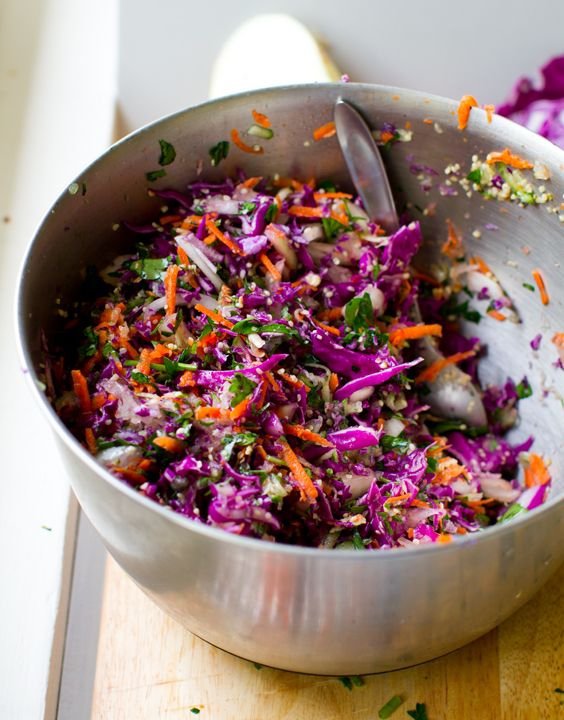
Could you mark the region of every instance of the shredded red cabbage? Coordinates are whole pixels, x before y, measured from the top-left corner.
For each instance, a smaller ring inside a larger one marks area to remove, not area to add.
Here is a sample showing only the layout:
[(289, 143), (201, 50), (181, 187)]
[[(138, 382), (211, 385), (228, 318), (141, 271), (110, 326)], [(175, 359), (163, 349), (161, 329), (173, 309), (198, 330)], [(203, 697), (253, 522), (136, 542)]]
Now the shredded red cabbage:
[[(291, 180), (251, 178), (217, 184), (194, 183), (183, 192), (158, 191), (166, 206), (152, 225), (128, 225), (140, 241), (132, 254), (120, 258), (102, 273), (107, 291), (85, 300), (70, 324), (79, 328), (79, 338), (63, 353), (68, 372), (51, 373), (49, 383), (59, 415), (106, 468), (153, 501), (195, 520), (237, 534), (308, 546), (374, 549), (442, 541), (476, 530), (541, 503), (550, 481), (540, 458), (529, 453), (531, 440), (513, 447), (501, 435), (517, 420), (518, 393), (514, 384), (488, 389), (484, 396), (489, 426), (469, 429), (463, 423), (433, 416), (425, 400), (427, 385), (415, 381), (422, 361), (419, 340), (409, 340), (414, 299), (418, 298), (429, 322), (449, 320), (450, 334), (443, 333), (443, 353), (479, 347), (455, 332), (451, 309), (461, 306), (448, 283), (412, 273), (411, 263), (422, 242), (418, 223), (410, 223), (389, 237), (367, 219), (360, 203), (328, 186), (317, 188)], [(523, 489), (516, 478), (521, 460), (534, 489)], [(476, 379), (476, 359), (468, 358), (463, 366)]]

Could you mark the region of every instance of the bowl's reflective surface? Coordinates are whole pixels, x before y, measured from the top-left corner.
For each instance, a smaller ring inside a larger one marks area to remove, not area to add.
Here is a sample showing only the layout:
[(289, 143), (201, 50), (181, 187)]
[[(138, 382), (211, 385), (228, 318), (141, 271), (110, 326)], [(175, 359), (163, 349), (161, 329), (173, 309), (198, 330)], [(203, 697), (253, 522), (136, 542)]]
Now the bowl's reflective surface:
[[(497, 116), (489, 126), (482, 111), (473, 111), (469, 127), (462, 133), (456, 128), (455, 103), (409, 91), (348, 83), (260, 91), (209, 103), (161, 120), (119, 143), (77, 178), (79, 192), (63, 194), (37, 233), (22, 274), (19, 302), (19, 330), (24, 359), (32, 383), (68, 462), (74, 488), (83, 507), (118, 562), (157, 603), (201, 637), (229, 651), (264, 664), (297, 671), (333, 674), (353, 674), (388, 670), (421, 662), (458, 647), (492, 628), (528, 599), (556, 568), (564, 556), (562, 537), (563, 436), (561, 395), (564, 391), (564, 372), (553, 365), (557, 353), (549, 340), (554, 332), (564, 330), (564, 292), (560, 264), (564, 257), (564, 225), (544, 207), (522, 208), (514, 204), (486, 201), (478, 194), (441, 197), (445, 166), (456, 163), (469, 170), (471, 156), (506, 147), (547, 165), (553, 177), (547, 187), (561, 203), (564, 190), (564, 153), (541, 139)], [(123, 249), (128, 233), (115, 225), (123, 220), (142, 222), (152, 217), (163, 202), (147, 194), (146, 172), (158, 169), (159, 138), (174, 144), (178, 156), (157, 187), (181, 189), (202, 171), (202, 178), (217, 179), (243, 166), (248, 174), (332, 178), (347, 185), (347, 175), (335, 138), (313, 142), (312, 130), (331, 119), (334, 103), (340, 95), (359, 106), (375, 129), (387, 121), (403, 128), (408, 120), (414, 133), (411, 142), (396, 144), (384, 155), (394, 186), (411, 204), (414, 215), (421, 218), (428, 243), (422, 262), (432, 263), (445, 236), (445, 220), (448, 216), (462, 232), (468, 252), (480, 254), (493, 269), (516, 305), (522, 324), (485, 322), (471, 328), (489, 347), (481, 376), (487, 382), (503, 382), (508, 374), (518, 380), (526, 373), (534, 389), (533, 398), (522, 403), (522, 420), (514, 436), (536, 435), (536, 449), (551, 459), (555, 487), (545, 508), (500, 527), (446, 546), (371, 553), (321, 551), (278, 546), (240, 538), (194, 524), (153, 504), (102, 470), (65, 430), (35, 385), (35, 368), (40, 361), (40, 331), (53, 327), (57, 297), (72, 298), (79, 291), (86, 265), (100, 265)], [(214, 169), (209, 164), (208, 148), (228, 137), (231, 129), (248, 127), (252, 108), (270, 115), (276, 136), (265, 145), (265, 155), (249, 156), (232, 147), (227, 159)], [(552, 298), (546, 307), (524, 286), (534, 267), (541, 266)], [(428, 195), (422, 188), (414, 163), (438, 171)], [(540, 331), (545, 336), (539, 353), (532, 353), (528, 342)], [(417, 214), (436, 201), (435, 214)]]

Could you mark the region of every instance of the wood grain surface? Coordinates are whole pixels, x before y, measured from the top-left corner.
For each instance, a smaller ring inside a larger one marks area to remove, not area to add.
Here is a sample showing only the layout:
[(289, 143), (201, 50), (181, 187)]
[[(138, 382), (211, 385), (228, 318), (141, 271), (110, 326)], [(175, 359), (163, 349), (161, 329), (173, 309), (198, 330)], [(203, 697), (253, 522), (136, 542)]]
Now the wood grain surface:
[(301, 675), (265, 668), (257, 669), (252, 663), (235, 657), (205, 643), (164, 615), (110, 559), (107, 565), (92, 710), (92, 720), (179, 720), (197, 717), (208, 720), (376, 720), (380, 707), (396, 693), (405, 700), (392, 719), (408, 718), (406, 710), (415, 708), (417, 702), (425, 703), (429, 720), (509, 720), (564, 719), (564, 695), (554, 691), (564, 687), (564, 566), (522, 610), (486, 636), (449, 655), (417, 667), (363, 678), (365, 685), (348, 690), (339, 679)]

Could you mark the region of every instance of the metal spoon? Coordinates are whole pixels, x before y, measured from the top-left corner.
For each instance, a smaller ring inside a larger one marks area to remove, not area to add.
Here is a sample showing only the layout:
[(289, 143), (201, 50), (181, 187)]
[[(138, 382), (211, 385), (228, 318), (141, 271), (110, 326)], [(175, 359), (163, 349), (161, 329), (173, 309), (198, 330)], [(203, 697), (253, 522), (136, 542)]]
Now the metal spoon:
[[(341, 99), (336, 102), (334, 113), (337, 135), (344, 158), (355, 187), (362, 200), (367, 214), (390, 234), (399, 228), (398, 216), (385, 168), (378, 148), (370, 130), (362, 116), (352, 105)], [(432, 410), (443, 417), (459, 419), (474, 427), (487, 425), (487, 419), (480, 392), (475, 386), (470, 376), (455, 365), (449, 365), (442, 370), (433, 381), (427, 383), (430, 391), (426, 399)], [(420, 341), (423, 358), (428, 365), (444, 357), (433, 340), (427, 336)], [(413, 315), (417, 322), (422, 322), (419, 306), (415, 301)]]

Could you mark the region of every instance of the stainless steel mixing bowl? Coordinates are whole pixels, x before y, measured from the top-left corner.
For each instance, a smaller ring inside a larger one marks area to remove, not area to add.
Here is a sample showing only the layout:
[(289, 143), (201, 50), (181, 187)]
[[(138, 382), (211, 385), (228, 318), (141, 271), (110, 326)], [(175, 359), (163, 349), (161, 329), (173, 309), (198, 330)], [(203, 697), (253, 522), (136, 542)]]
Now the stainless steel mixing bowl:
[[(428, 660), (465, 644), (491, 629), (528, 600), (556, 569), (563, 558), (563, 411), (564, 371), (553, 366), (557, 351), (549, 341), (554, 331), (564, 330), (562, 263), (564, 259), (564, 224), (544, 207), (523, 208), (508, 202), (485, 201), (479, 194), (442, 197), (437, 189), (445, 177), (432, 176), (434, 187), (425, 195), (414, 163), (441, 172), (449, 164), (458, 163), (467, 171), (471, 156), (509, 147), (515, 152), (544, 162), (553, 177), (546, 185), (560, 204), (564, 190), (564, 151), (499, 116), (489, 125), (482, 110), (473, 110), (467, 130), (456, 129), (456, 102), (411, 91), (359, 84), (328, 84), (265, 90), (214, 101), (167, 117), (122, 140), (84, 171), (55, 204), (33, 239), (20, 280), (18, 317), (22, 357), (34, 391), (68, 465), (73, 486), (80, 503), (118, 563), (158, 605), (200, 637), (236, 655), (279, 668), (321, 674), (359, 674), (391, 670)], [(554, 486), (544, 507), (480, 534), (462, 537), (448, 545), (374, 552), (318, 550), (277, 545), (239, 537), (192, 522), (151, 502), (101, 468), (62, 425), (37, 385), (41, 356), (41, 330), (48, 337), (57, 319), (58, 297), (65, 303), (80, 292), (85, 265), (99, 265), (122, 250), (128, 235), (119, 221), (142, 222), (153, 217), (162, 201), (148, 195), (147, 186), (181, 189), (198, 176), (216, 180), (243, 167), (249, 175), (284, 175), (348, 180), (335, 138), (313, 142), (312, 130), (331, 119), (335, 101), (340, 95), (362, 109), (374, 128), (386, 121), (401, 127), (409, 120), (414, 134), (411, 142), (395, 144), (385, 155), (392, 182), (417, 210), (437, 200), (436, 214), (421, 215), (430, 258), (445, 237), (445, 218), (449, 217), (462, 232), (468, 251), (479, 253), (495, 271), (520, 312), (522, 324), (487, 322), (472, 327), (490, 347), (482, 373), (486, 381), (504, 381), (508, 373), (517, 380), (527, 373), (535, 395), (521, 404), (522, 418), (515, 437), (535, 434), (537, 450), (552, 459)], [(228, 158), (213, 169), (207, 151), (233, 129), (249, 127), (252, 108), (270, 115), (275, 131), (274, 139), (264, 142), (265, 155), (248, 155), (232, 146)], [(159, 138), (174, 144), (177, 156), (162, 179), (148, 184), (145, 174), (158, 168)], [(524, 286), (535, 266), (541, 266), (552, 298), (547, 307)], [(539, 353), (532, 353), (528, 341), (541, 330), (545, 337)]]

